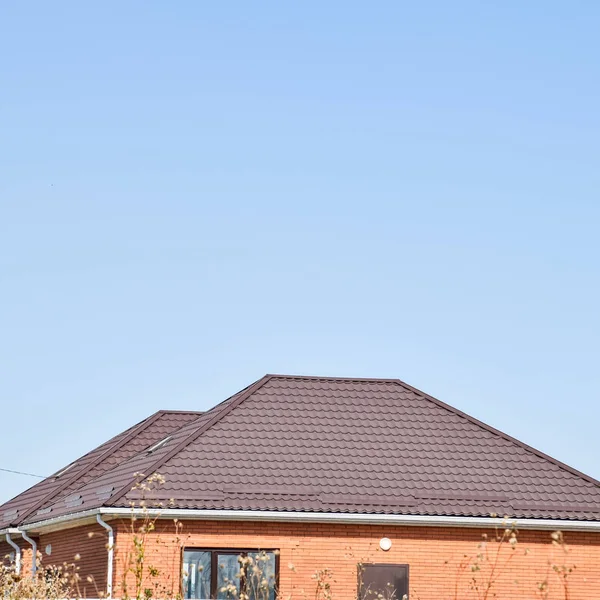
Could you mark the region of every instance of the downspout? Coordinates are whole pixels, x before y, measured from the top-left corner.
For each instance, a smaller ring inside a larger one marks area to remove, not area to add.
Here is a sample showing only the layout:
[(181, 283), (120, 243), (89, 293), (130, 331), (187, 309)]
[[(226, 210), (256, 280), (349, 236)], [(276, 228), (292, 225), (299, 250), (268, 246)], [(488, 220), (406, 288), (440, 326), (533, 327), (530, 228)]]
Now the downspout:
[(20, 574), (21, 566), (21, 550), (19, 546), (10, 538), (10, 533), (6, 533), (5, 539), (10, 546), (14, 548), (15, 552), (15, 571), (17, 575)]
[(25, 531), (19, 530), (24, 540), (28, 542), (32, 547), (32, 563), (31, 572), (32, 578), (34, 578), (37, 570), (37, 543), (33, 539), (29, 537)]
[(107, 579), (107, 597), (108, 599), (112, 598), (113, 565), (114, 547), (114, 532), (112, 527), (102, 520), (101, 514), (97, 514), (96, 517), (99, 524), (108, 531), (108, 556)]

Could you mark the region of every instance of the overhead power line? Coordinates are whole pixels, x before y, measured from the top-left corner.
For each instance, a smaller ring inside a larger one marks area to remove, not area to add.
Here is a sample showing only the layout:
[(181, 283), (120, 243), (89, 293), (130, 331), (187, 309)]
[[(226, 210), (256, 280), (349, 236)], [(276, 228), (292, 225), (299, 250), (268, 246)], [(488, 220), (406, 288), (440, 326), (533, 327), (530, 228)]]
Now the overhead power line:
[(47, 478), (45, 476), (29, 473), (13, 470), (2, 468), (0, 468), (0, 471), (21, 475), (43, 479)]

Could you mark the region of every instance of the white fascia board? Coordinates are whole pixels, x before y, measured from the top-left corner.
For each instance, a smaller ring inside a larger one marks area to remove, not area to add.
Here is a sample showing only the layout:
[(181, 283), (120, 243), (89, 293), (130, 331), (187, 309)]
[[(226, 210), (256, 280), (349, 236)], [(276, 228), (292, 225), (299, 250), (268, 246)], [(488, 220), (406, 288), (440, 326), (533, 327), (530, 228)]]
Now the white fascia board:
[(253, 521), (266, 522), (307, 523), (349, 524), (436, 527), (499, 528), (514, 527), (518, 529), (600, 532), (600, 521), (587, 521), (540, 519), (510, 519), (486, 517), (463, 517), (447, 516), (335, 513), (261, 511), (186, 509), (118, 508), (102, 507), (27, 524), (20, 528), (26, 531), (35, 531), (48, 528), (61, 528), (68, 525), (73, 526), (73, 521), (80, 521), (100, 514), (107, 518), (128, 518), (134, 515), (138, 517), (145, 515), (154, 518), (188, 520), (192, 519), (199, 520)]

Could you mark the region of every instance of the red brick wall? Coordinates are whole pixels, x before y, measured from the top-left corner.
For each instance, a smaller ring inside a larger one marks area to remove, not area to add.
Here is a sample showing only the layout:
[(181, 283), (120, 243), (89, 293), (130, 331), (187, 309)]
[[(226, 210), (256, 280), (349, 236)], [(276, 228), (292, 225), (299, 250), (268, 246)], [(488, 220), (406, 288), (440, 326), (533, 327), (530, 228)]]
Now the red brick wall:
[(0, 541), (0, 557), (1, 559), (0, 564), (7, 566), (11, 563), (9, 555), (14, 552), (13, 548), (9, 544), (4, 541)]
[[(32, 561), (32, 548), (30, 544), (26, 542), (19, 536), (15, 535), (11, 536), (11, 538), (21, 549), (21, 567), (23, 575), (31, 573)], [(13, 548), (4, 540), (0, 542), (0, 564), (8, 566), (11, 562), (9, 556), (15, 552)]]
[[(148, 537), (146, 564), (158, 567), (160, 583), (168, 589), (179, 590), (182, 547), (247, 548), (280, 549), (280, 598), (301, 600), (314, 597), (315, 583), (312, 577), (317, 569), (329, 568), (333, 573), (333, 600), (352, 600), (356, 598), (358, 562), (369, 562), (409, 564), (411, 600), (453, 600), (459, 562), (477, 553), (484, 531), (480, 529), (300, 524), (199, 521), (183, 521), (183, 531), (177, 537), (173, 521), (164, 521)], [(564, 538), (570, 549), (567, 555), (550, 543), (550, 532), (520, 532), (516, 551), (504, 546), (500, 556), (500, 565), (512, 556), (496, 583), (497, 598), (515, 600), (536, 598), (536, 584), (546, 576), (550, 557), (559, 565), (577, 565), (570, 577), (570, 600), (600, 600), (600, 534), (567, 533)], [(119, 595), (125, 567), (125, 557), (131, 541), (130, 524), (125, 521), (113, 524), (117, 532), (117, 553), (115, 567), (115, 596)], [(468, 589), (468, 580), (474, 575), (482, 581), (488, 571), (484, 568), (483, 572), (466, 572), (458, 585), (460, 600), (477, 597)], [(553, 575), (549, 598), (563, 599), (557, 580)], [(379, 549), (379, 539), (389, 537), (393, 543), (391, 550), (384, 552)], [(488, 550), (493, 553), (498, 546), (491, 543)]]
[[(107, 547), (107, 532), (100, 526), (96, 524), (62, 530), (40, 535), (38, 542), (38, 550), (42, 555), (42, 567), (69, 565), (75, 565), (81, 578), (80, 589), (82, 596), (96, 598), (106, 590), (107, 563), (108, 558)], [(51, 544), (51, 554), (47, 556), (46, 549)], [(93, 582), (87, 581), (87, 577), (93, 577)], [(79, 560), (75, 559), (76, 554), (80, 556)]]

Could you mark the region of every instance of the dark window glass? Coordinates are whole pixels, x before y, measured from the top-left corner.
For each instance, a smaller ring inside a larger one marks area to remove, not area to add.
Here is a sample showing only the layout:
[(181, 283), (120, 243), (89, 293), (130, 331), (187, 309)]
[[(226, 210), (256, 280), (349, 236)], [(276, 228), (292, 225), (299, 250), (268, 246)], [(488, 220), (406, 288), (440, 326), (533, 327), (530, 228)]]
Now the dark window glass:
[[(246, 570), (246, 578), (245, 576), (246, 589), (250, 600), (275, 600), (276, 576), (276, 555), (271, 552), (249, 552), (248, 556), (251, 560), (251, 562)], [(258, 571), (254, 570), (254, 566), (258, 566)]]
[(404, 597), (408, 598), (409, 588), (408, 565), (372, 564), (363, 564), (359, 566), (359, 596), (360, 600), (377, 600), (381, 598), (384, 600), (403, 600)]
[(211, 599), (211, 552), (201, 551), (185, 551), (183, 563), (183, 593), (185, 598), (194, 599)]
[(241, 575), (240, 568), (239, 555), (233, 554), (223, 554), (217, 553), (217, 569), (216, 596), (217, 600), (226, 600), (239, 597)]
[(199, 549), (185, 549), (183, 556), (183, 567), (182, 586), (183, 598), (191, 600), (237, 600), (242, 590), (247, 594), (249, 600), (276, 600), (276, 589), (278, 566), (278, 553), (274, 551)]

